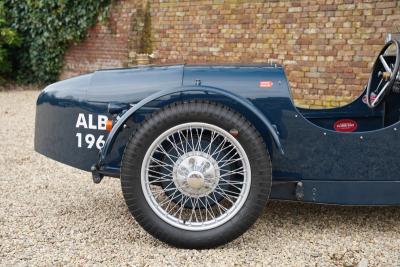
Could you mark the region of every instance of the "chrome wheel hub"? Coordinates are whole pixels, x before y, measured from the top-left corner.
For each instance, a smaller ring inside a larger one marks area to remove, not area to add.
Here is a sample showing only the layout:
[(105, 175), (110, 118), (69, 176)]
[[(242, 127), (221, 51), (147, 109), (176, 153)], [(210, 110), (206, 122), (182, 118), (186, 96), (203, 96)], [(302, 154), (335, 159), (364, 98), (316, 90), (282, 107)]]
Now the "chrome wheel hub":
[(190, 197), (203, 197), (208, 195), (215, 190), (216, 186), (218, 185), (220, 173), (218, 163), (209, 155), (203, 152), (197, 151), (196, 151), (183, 154), (174, 165), (173, 174), (173, 180), (176, 187), (183, 194)]

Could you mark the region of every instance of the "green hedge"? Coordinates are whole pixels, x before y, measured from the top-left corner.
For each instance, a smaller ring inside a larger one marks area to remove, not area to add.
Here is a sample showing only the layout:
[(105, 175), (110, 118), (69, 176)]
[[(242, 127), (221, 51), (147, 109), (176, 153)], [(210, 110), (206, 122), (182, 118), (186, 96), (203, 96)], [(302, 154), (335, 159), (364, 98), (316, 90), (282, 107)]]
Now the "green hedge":
[(100, 16), (100, 19), (106, 17), (111, 0), (86, 0), (82, 1), (76, 0), (4, 0), (7, 14), (7, 19), (11, 27), (15, 29), (22, 39), (21, 45), (12, 51), (14, 56), (16, 72), (16, 78), (21, 81), (32, 83), (49, 83), (57, 80), (63, 65), (63, 57), (66, 50), (70, 44), (79, 41), (85, 37), (88, 28), (94, 25)]
[(12, 65), (11, 61), (10, 52), (13, 48), (13, 47), (18, 46), (21, 42), (21, 40), (17, 34), (16, 31), (9, 27), (7, 21), (3, 2), (0, 2), (0, 83), (2, 83), (11, 75), (12, 71)]

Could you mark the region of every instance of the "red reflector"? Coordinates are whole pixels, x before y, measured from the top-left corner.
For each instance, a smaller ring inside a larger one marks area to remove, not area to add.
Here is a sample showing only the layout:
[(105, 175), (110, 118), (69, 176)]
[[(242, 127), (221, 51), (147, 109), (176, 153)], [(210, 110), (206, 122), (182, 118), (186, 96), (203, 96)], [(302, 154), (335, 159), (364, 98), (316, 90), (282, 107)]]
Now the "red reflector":
[(107, 120), (106, 123), (106, 130), (110, 132), (112, 129), (113, 125), (113, 121), (111, 120)]
[(259, 83), (259, 87), (264, 88), (271, 88), (273, 86), (273, 82), (271, 81), (260, 81)]

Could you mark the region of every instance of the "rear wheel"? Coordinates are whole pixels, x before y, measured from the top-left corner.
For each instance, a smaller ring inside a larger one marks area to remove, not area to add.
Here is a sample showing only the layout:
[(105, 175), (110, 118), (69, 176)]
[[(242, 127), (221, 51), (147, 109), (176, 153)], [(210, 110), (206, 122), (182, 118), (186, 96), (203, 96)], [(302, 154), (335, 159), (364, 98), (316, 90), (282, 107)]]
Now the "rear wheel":
[(269, 196), (271, 184), (271, 164), (265, 143), (256, 129), (241, 115), (221, 105), (207, 102), (190, 102), (171, 105), (157, 112), (144, 122), (132, 136), (126, 147), (122, 162), (121, 175), (122, 191), (130, 212), (144, 229), (157, 238), (174, 246), (189, 248), (211, 248), (228, 242), (239, 236), (253, 224), (263, 209)]

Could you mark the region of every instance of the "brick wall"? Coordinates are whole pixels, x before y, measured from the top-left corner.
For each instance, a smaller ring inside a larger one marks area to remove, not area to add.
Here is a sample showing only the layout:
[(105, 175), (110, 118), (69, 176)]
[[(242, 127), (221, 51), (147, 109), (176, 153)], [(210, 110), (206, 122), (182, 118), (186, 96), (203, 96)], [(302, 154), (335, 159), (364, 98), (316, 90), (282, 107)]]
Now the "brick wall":
[(67, 52), (64, 58), (64, 67), (61, 75), (61, 79), (71, 77), (83, 73), (89, 72), (103, 68), (109, 68), (126, 67), (129, 62), (129, 52), (136, 37), (135, 31), (137, 27), (136, 22), (136, 16), (142, 4), (142, 0), (120, 0), (114, 2), (109, 12), (109, 16), (107, 20), (100, 22), (94, 27), (88, 30), (87, 38), (82, 42), (77, 44), (73, 44)]
[[(283, 1), (267, 0), (263, 1), (207, 0), (151, 0), (154, 52), (157, 57), (153, 63), (228, 63), (232, 62), (253, 63), (265, 62), (273, 60), (284, 65), (290, 80), (294, 97), (299, 105), (306, 106), (335, 106), (344, 104), (360, 94), (362, 87), (367, 81), (372, 62), (383, 44), (386, 33), (396, 31), (396, 24), (400, 29), (400, 0), (382, 0), (378, 1), (364, 0), (321, 0)], [(127, 1), (119, 0), (114, 4), (111, 21), (115, 26), (115, 33), (99, 25), (89, 31), (90, 37), (81, 44), (72, 47), (66, 56), (66, 69), (72, 72), (88, 71), (101, 67), (127, 66), (129, 50), (135, 50), (135, 45), (128, 46), (128, 32), (133, 29), (128, 22), (135, 12), (137, 1)], [(130, 36), (139, 34), (136, 29)]]

